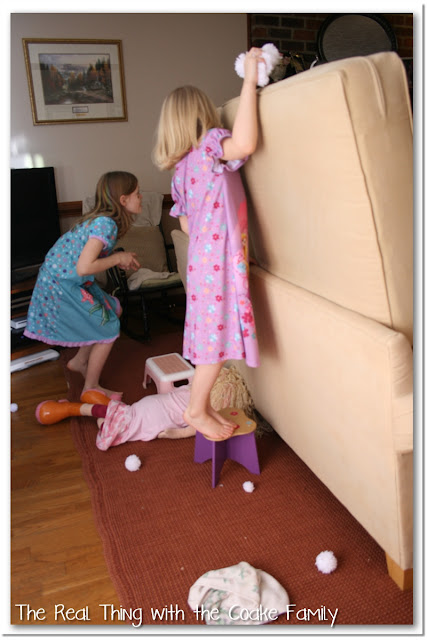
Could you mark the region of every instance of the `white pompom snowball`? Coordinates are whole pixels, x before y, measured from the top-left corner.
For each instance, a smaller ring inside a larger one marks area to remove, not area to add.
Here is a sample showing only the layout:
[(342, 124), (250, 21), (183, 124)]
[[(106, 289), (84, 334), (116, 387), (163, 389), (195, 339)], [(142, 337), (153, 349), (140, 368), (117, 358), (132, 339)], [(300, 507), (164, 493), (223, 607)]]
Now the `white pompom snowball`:
[[(281, 54), (273, 43), (267, 43), (261, 48), (264, 61), (258, 63), (258, 76), (257, 85), (263, 87), (269, 83), (269, 76), (281, 58)], [(236, 72), (239, 77), (244, 78), (244, 63), (247, 53), (242, 53), (236, 58), (234, 66)]]
[(138, 471), (141, 465), (141, 461), (140, 459), (137, 455), (133, 454), (127, 457), (125, 461), (125, 466), (127, 470), (132, 471)]
[(15, 403), (11, 403), (10, 407), (10, 411), (12, 412), (16, 412), (18, 409), (18, 405)]
[(251, 481), (247, 481), (242, 484), (243, 488), (246, 492), (251, 493), (254, 491), (254, 485)]
[(242, 53), (236, 58), (235, 63), (235, 70), (237, 74), (240, 78), (244, 78), (244, 62), (246, 55), (246, 53)]
[(332, 551), (323, 551), (317, 555), (315, 563), (318, 570), (323, 573), (328, 574), (334, 571), (337, 567), (337, 559)]

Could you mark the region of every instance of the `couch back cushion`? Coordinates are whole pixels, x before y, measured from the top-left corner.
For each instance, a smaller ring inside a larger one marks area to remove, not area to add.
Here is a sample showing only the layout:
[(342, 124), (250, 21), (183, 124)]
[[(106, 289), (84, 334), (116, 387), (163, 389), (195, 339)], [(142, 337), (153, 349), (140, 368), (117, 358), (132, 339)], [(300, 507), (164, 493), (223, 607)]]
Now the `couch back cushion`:
[[(251, 249), (258, 264), (270, 273), (404, 333), (412, 344), (412, 231), (412, 119), (405, 70), (396, 53), (381, 53), (366, 57), (357, 57), (322, 65), (267, 87), (259, 92), (260, 139), (258, 147), (242, 171), (248, 197)], [(237, 97), (223, 106), (222, 113), (225, 126), (232, 128), (238, 105)]]

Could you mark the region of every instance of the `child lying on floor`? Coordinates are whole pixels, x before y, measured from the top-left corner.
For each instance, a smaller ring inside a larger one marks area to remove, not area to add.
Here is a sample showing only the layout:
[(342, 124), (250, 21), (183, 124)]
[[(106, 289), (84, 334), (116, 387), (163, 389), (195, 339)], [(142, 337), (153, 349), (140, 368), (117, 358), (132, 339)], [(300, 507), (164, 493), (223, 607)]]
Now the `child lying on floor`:
[(109, 399), (108, 404), (92, 404), (87, 402), (79, 403), (63, 401), (44, 401), (36, 409), (37, 420), (44, 425), (54, 424), (70, 416), (85, 416), (97, 418), (99, 431), (96, 440), (96, 446), (102, 450), (130, 441), (148, 441), (157, 438), (183, 438), (195, 436), (195, 429), (187, 425), (183, 419), (183, 414), (188, 404), (191, 385), (187, 384), (177, 388), (170, 393), (145, 396), (131, 406), (117, 400)]

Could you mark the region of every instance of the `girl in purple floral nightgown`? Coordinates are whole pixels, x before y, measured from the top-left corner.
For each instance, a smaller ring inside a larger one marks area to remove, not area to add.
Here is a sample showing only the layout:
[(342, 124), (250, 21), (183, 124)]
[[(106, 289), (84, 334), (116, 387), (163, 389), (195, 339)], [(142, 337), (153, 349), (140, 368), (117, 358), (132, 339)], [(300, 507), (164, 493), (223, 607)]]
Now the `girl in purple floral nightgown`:
[(126, 269), (134, 269), (140, 266), (133, 253), (127, 252), (112, 253), (116, 240), (124, 235), (129, 228), (133, 215), (141, 211), (141, 198), (137, 178), (128, 172), (114, 171), (103, 175), (98, 182), (94, 209), (73, 228), (62, 236), (49, 251), (39, 272), (29, 308), (26, 328), (24, 332), (28, 337), (53, 345), (80, 347), (77, 353), (68, 363), (69, 369), (82, 373), (85, 379), (83, 391), (93, 388), (99, 388), (99, 378), (114, 341), (119, 336), (120, 330), (118, 317), (122, 311), (118, 300), (104, 292), (95, 281), (95, 275), (116, 265)]
[(170, 215), (179, 216), (182, 229), (189, 234), (187, 277), (187, 305), (184, 338), (183, 355), (196, 366), (189, 405), (184, 413), (184, 421), (210, 438), (221, 439), (229, 437), (236, 427), (213, 410), (210, 401), (210, 391), (225, 360), (232, 359), (245, 359), (249, 366), (255, 367), (259, 364), (256, 332), (248, 283), (248, 248), (246, 199), (238, 170), (256, 147), (258, 131), (256, 86), (257, 82), (257, 64), (262, 58), (261, 51), (254, 47), (245, 58), (245, 75), (235, 122), (231, 132), (222, 128), (214, 105), (204, 93), (191, 86), (181, 87), (172, 92), (163, 104), (158, 130), (158, 139), (154, 154), (155, 163), (162, 169), (175, 169), (171, 190), (174, 204)]

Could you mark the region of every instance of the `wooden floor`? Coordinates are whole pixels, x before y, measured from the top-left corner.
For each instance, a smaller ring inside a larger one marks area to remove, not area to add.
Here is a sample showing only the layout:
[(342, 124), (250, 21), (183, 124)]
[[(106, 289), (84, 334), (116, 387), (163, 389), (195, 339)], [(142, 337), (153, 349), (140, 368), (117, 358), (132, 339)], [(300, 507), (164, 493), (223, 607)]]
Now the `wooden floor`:
[(67, 388), (61, 365), (57, 361), (38, 365), (26, 370), (12, 374), (11, 391), (11, 402), (18, 404), (18, 410), (11, 415), (11, 624), (15, 625), (73, 625), (104, 624), (102, 604), (112, 604), (118, 610), (119, 604), (105, 564), (101, 543), (94, 524), (89, 491), (83, 477), (80, 458), (75, 450), (67, 421), (51, 427), (43, 427), (35, 420), (34, 411), (38, 403), (46, 399), (58, 399), (67, 395)]

